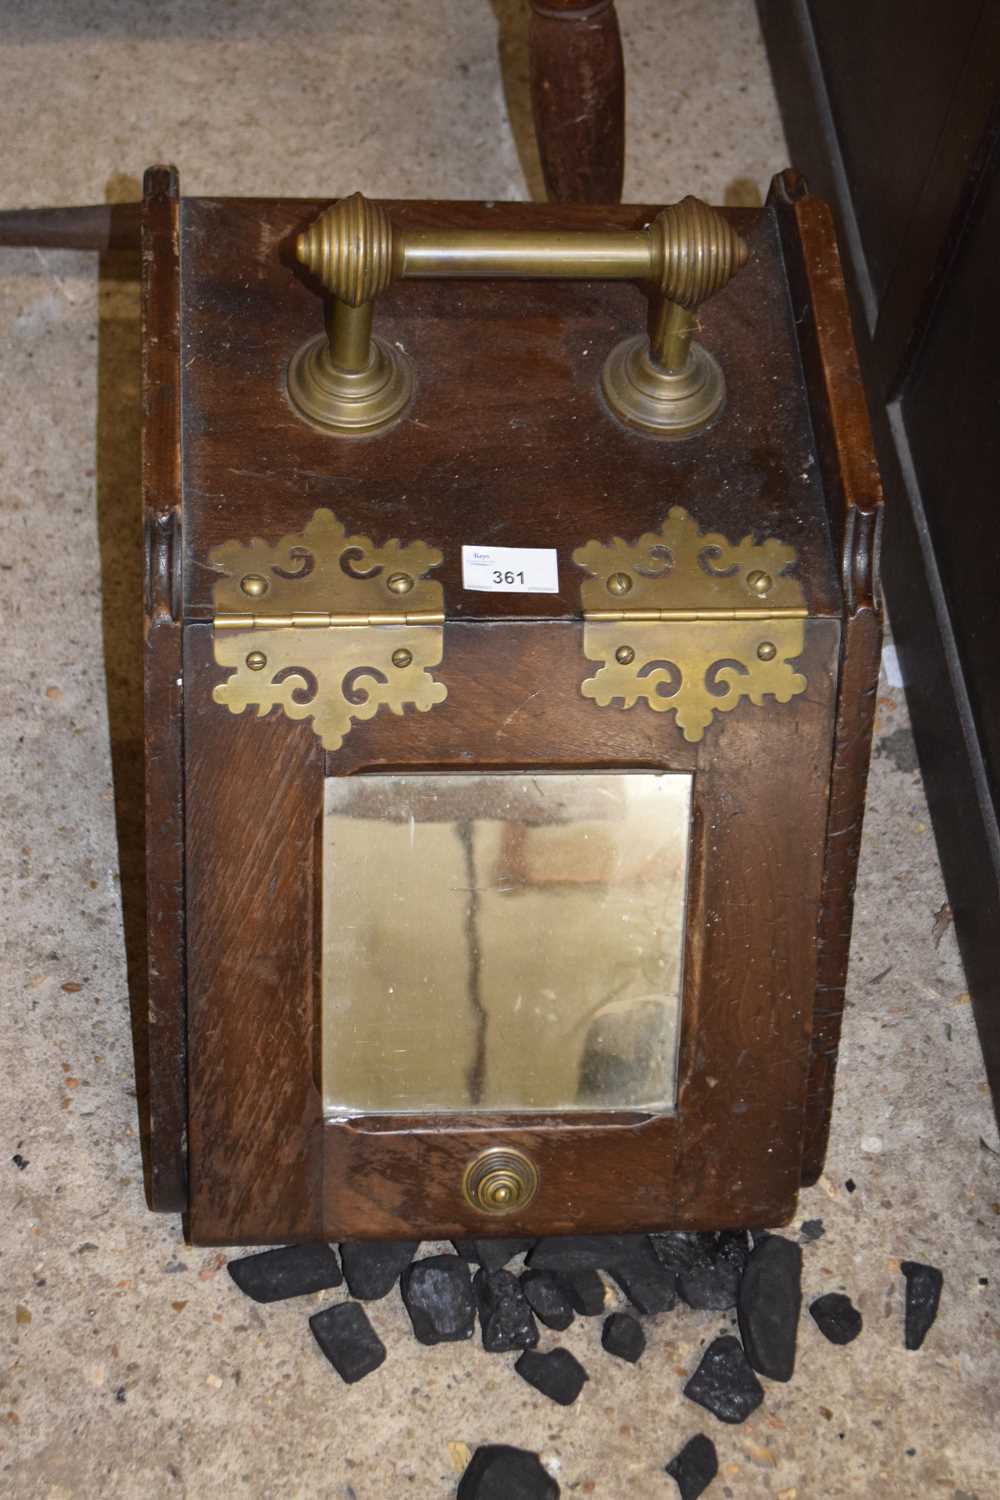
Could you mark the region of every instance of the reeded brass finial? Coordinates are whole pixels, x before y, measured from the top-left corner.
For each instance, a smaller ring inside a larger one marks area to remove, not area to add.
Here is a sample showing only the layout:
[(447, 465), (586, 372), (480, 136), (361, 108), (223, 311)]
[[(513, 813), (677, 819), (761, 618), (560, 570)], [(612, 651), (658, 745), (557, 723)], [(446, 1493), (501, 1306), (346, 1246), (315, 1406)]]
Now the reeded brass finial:
[(601, 383), (610, 408), (622, 421), (657, 436), (684, 437), (704, 426), (723, 406), (725, 387), (719, 364), (693, 341), (694, 309), (723, 287), (748, 258), (747, 246), (724, 216), (691, 196), (660, 211), (647, 228), (627, 231), (603, 231), (404, 229), (393, 225), (384, 208), (356, 193), (331, 205), (296, 240), (297, 257), (334, 297), (330, 338), (316, 337), (293, 357), (287, 378), (291, 404), (310, 422), (336, 434), (370, 433), (397, 420), (410, 398), (414, 381), (405, 355), (371, 335), (373, 299), (396, 279), (441, 277), (599, 279), (635, 280), (650, 287), (649, 333), (620, 343), (605, 364)]
[(394, 278), (393, 251), (393, 227), (388, 215), (381, 205), (356, 193), (327, 208), (296, 241), (296, 254), (299, 261), (315, 274), (329, 292), (350, 306), (357, 307), (387, 288)]
[(689, 195), (678, 203), (661, 209), (649, 228), (659, 247), (657, 289), (662, 296), (691, 312), (724, 287), (748, 259), (748, 247), (726, 218), (696, 198)]

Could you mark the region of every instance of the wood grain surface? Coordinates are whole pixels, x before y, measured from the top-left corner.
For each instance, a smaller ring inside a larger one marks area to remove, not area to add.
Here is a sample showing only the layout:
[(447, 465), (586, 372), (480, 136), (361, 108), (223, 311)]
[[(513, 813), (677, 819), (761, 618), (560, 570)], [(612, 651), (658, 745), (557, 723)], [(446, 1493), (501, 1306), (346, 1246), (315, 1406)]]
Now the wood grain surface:
[[(761, 214), (732, 211), (755, 252), (745, 272), (702, 312), (700, 336), (726, 370), (730, 400), (714, 428), (683, 444), (659, 443), (623, 429), (603, 407), (596, 381), (605, 352), (643, 323), (644, 299), (639, 288), (591, 283), (425, 283), (397, 285), (378, 302), (376, 329), (405, 347), (417, 370), (417, 396), (402, 423), (377, 439), (337, 441), (299, 422), (284, 397), (286, 360), (321, 322), (322, 301), (290, 263), (289, 243), (322, 203), (191, 199), (181, 209), (185, 639), (184, 643), (190, 1232), (196, 1243), (254, 1243), (316, 1238), (776, 1224), (793, 1213), (808, 1118), (828, 1107), (834, 1041), (828, 992), (846, 957), (851, 853), (843, 863), (839, 825), (858, 813), (868, 746), (856, 701), (872, 684), (872, 650), (844, 653), (845, 618), (875, 610), (849, 478), (860, 462), (830, 352), (846, 359), (838, 311), (806, 264), (830, 256), (822, 223), (805, 250), (795, 206), (774, 200)], [(662, 1117), (406, 1117), (324, 1122), (320, 1086), (320, 840), (324, 777), (403, 769), (657, 769), (694, 772), (694, 813), (677, 1113)], [(426, 713), (380, 714), (354, 727), (338, 752), (324, 753), (308, 722), (229, 711), (213, 700), (211, 549), (226, 540), (296, 532), (324, 504), (353, 532), (429, 542), (443, 551), (445, 701)], [(634, 537), (660, 523), (673, 504), (730, 538), (777, 536), (794, 546), (809, 614), (802, 667), (810, 688), (786, 705), (741, 703), (690, 746), (669, 714), (599, 707), (579, 691), (594, 667), (583, 658), (577, 547), (591, 538)], [(558, 595), (488, 595), (462, 591), (460, 546), (481, 543), (557, 547), (561, 581)], [(452, 204), (391, 204), (392, 213), (414, 225), (642, 225), (655, 209)], [(485, 1144), (520, 1145), (540, 1168), (539, 1194), (521, 1214), (485, 1221), (462, 1198), (463, 1168)], [(812, 1044), (819, 956), (826, 1031)], [(813, 297), (826, 333), (809, 332)], [(845, 579), (845, 548), (857, 554)]]

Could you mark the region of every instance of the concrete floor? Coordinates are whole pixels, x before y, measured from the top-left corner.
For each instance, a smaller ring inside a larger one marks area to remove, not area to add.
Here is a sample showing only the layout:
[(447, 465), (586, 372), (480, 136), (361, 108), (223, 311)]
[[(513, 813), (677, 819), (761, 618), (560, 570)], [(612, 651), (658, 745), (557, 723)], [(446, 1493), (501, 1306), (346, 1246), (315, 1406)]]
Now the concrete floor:
[[(805, 1294), (846, 1287), (866, 1317), (861, 1339), (836, 1350), (803, 1318), (798, 1373), (743, 1428), (725, 1428), (679, 1394), (703, 1344), (727, 1319), (680, 1310), (648, 1324), (649, 1351), (636, 1369), (605, 1357), (593, 1322), (580, 1322), (563, 1339), (592, 1374), (581, 1400), (568, 1411), (545, 1402), (477, 1344), (420, 1348), (395, 1294), (371, 1310), (390, 1357), (378, 1374), (347, 1389), (316, 1351), (304, 1320), (321, 1298), (260, 1309), (241, 1298), (224, 1271), (225, 1254), (185, 1247), (178, 1222), (144, 1210), (134, 1109), (122, 892), (137, 876), (132, 848), (142, 704), (137, 676), (138, 298), (131, 267), (82, 255), (0, 251), (0, 475), (3, 665), (0, 680), (3, 911), (0, 1282), (6, 1319), (0, 1414), (0, 1494), (51, 1500), (108, 1495), (367, 1499), (452, 1496), (467, 1448), (497, 1440), (540, 1449), (567, 1496), (672, 1497), (662, 1465), (698, 1429), (715, 1438), (722, 1468), (711, 1497), (928, 1496), (962, 1500), (1000, 1495), (996, 1402), (1000, 1371), (996, 1254), (1000, 1209), (1000, 1156), (953, 931), (936, 917), (945, 899), (901, 693), (883, 681), (838, 1100), (826, 1176), (800, 1200), (802, 1219), (823, 1218), (826, 1235), (805, 1247)], [(525, 108), (524, 6), (517, 0), (316, 0), (146, 6), (134, 0), (7, 0), (0, 63), (4, 206), (126, 197), (148, 161), (176, 160), (186, 192), (516, 197), (538, 189)], [(751, 0), (619, 0), (629, 71), (628, 198), (665, 202), (685, 192), (744, 202), (787, 158)], [(946, 1279), (940, 1317), (920, 1354), (902, 1349), (901, 1257), (940, 1264)], [(498, 21), (511, 114), (497, 61)]]

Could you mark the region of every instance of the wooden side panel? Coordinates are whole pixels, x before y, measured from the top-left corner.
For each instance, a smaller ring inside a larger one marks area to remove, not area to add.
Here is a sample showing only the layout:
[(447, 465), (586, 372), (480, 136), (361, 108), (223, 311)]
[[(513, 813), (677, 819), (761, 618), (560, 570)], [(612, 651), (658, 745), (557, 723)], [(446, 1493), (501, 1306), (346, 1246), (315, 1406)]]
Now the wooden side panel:
[(189, 1234), (196, 1243), (256, 1243), (273, 1239), (306, 1240), (321, 1237), (321, 1103), (316, 1081), (318, 935), (314, 862), (322, 798), (323, 753), (309, 726), (273, 713), (263, 721), (250, 712), (238, 718), (212, 700), (212, 686), (226, 675), (214, 665), (211, 626), (187, 627), (184, 670), (188, 684), (186, 730), (191, 1191)]
[(613, 0), (532, 0), (530, 39), (532, 108), (546, 188), (551, 200), (572, 202), (615, 203), (621, 198), (624, 168), (625, 96), (624, 65), (618, 20)]
[(834, 539), (840, 553), (846, 612), (840, 662), (822, 907), (817, 931), (818, 971), (802, 1180), (811, 1184), (821, 1173), (827, 1146), (849, 958), (854, 891), (859, 856), (881, 650), (881, 612), (878, 594), (878, 555), (883, 497), (832, 219), (828, 205), (807, 193), (803, 180), (792, 172), (776, 179), (772, 198), (779, 203), (792, 300), (801, 313), (797, 326)]
[(184, 947), (182, 596), (180, 437), (178, 174), (171, 168), (156, 167), (145, 174), (142, 233), (142, 325), (143, 475), (146, 578), (144, 609), (145, 681), (144, 703), (148, 1021), (145, 1070), (141, 1037), (136, 1050), (138, 1097), (144, 1103), (142, 1127), (148, 1139), (147, 1200), (156, 1211), (183, 1211), (187, 1200), (187, 1110)]

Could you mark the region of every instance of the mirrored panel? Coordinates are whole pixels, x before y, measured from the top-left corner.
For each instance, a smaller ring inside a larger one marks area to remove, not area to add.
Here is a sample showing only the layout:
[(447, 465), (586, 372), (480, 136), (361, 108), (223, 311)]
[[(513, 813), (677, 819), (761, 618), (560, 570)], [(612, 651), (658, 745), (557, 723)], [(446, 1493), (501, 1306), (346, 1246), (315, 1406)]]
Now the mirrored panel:
[(638, 773), (471, 773), (378, 775), (327, 779), (323, 842), (322, 1058), (324, 1103), (328, 1115), (463, 1112), (668, 1111), (674, 1107), (692, 779), (689, 775)]

